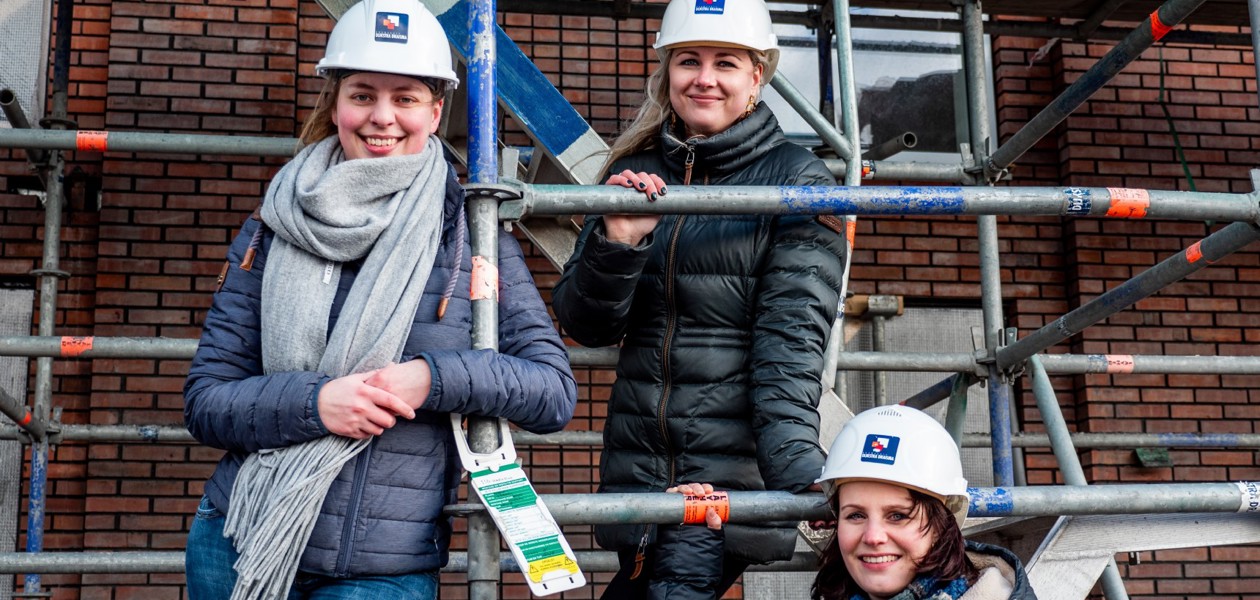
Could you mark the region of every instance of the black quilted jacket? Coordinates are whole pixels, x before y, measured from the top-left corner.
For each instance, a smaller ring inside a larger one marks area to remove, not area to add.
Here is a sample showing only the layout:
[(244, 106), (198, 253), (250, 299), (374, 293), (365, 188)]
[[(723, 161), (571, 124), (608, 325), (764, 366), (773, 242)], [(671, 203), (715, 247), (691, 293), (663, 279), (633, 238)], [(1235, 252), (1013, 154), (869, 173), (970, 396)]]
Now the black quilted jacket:
[[(637, 248), (607, 241), (601, 218), (589, 217), (554, 293), (553, 307), (565, 332), (585, 346), (621, 345), (616, 377), (609, 405), (601, 461), (601, 492), (658, 492), (678, 483), (710, 482), (719, 489), (804, 491), (819, 475), (825, 458), (818, 444), (818, 403), (824, 349), (838, 306), (845, 250), (843, 236), (809, 216), (666, 216)], [(662, 147), (622, 159), (612, 168), (657, 173), (670, 186), (682, 185), (687, 157), (694, 155), (691, 185), (834, 185), (835, 181), (819, 158), (786, 140), (769, 108), (763, 106), (721, 134), (687, 144), (662, 131)], [(764, 526), (726, 526), (726, 551), (756, 563), (790, 556), (795, 532), (781, 523)], [(643, 525), (597, 527), (597, 540), (608, 549), (634, 548), (645, 534)]]

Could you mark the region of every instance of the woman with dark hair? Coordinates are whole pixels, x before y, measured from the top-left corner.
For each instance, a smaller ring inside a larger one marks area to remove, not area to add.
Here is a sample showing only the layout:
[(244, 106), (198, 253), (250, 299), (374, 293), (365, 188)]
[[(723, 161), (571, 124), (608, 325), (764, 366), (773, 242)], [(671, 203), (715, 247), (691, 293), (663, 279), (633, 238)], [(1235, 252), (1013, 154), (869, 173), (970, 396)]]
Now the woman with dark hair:
[[(555, 289), (553, 307), (564, 330), (586, 347), (621, 344), (616, 377), (609, 402), (600, 469), (600, 492), (639, 493), (674, 491), (695, 495), (731, 490), (807, 491), (821, 469), (824, 457), (818, 438), (818, 405), (824, 350), (838, 310), (847, 250), (840, 219), (793, 215), (604, 215), (588, 215), (573, 255)], [(823, 162), (806, 149), (788, 142), (770, 109), (760, 101), (762, 88), (773, 76), (780, 55), (766, 5), (760, 0), (732, 2), (674, 0), (667, 6), (655, 44), (661, 63), (649, 79), (643, 107), (610, 149), (606, 184), (634, 189), (651, 201), (665, 197), (668, 186), (811, 186), (836, 184)], [(790, 558), (797, 538), (795, 523), (721, 524), (719, 515), (710, 512), (706, 525), (597, 525), (598, 544), (619, 553), (621, 568), (603, 598), (711, 599), (720, 597), (750, 564)]]
[(820, 570), (813, 585), (812, 598), (816, 600), (1036, 600), (1018, 558), (1006, 549), (964, 540), (960, 529), (970, 503), (957, 446), (941, 425), (922, 412), (901, 405), (872, 409), (852, 418), (835, 440), (819, 483), (823, 485), (837, 517), (835, 540), (824, 549)]

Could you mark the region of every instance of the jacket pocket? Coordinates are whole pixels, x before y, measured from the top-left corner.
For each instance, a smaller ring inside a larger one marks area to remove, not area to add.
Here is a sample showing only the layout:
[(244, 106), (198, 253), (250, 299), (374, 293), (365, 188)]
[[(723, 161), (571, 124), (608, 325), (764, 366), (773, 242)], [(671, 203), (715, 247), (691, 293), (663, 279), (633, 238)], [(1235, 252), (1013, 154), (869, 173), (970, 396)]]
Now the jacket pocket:
[(219, 518), (224, 516), (211, 502), (208, 497), (203, 496), (199, 503), (195, 517), (198, 519), (203, 519), (207, 520)]

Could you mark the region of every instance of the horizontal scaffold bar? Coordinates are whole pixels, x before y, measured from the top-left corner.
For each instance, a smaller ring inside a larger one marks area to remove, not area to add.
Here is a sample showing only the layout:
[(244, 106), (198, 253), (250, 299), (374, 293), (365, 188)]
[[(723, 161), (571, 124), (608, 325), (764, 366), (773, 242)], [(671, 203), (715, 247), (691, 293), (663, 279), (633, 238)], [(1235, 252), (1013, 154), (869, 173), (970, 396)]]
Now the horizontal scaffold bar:
[[(79, 574), (182, 573), (185, 569), (185, 553), (178, 551), (135, 552), (43, 552), (37, 553), (15, 552), (0, 553), (0, 574), (13, 574), (33, 572), (44, 574)], [(817, 556), (809, 552), (797, 552), (790, 560), (750, 566), (749, 571), (805, 572), (818, 570)], [(614, 572), (620, 569), (616, 553), (601, 551), (575, 551), (575, 557), (584, 572)], [(453, 551), (449, 553), (449, 563), (440, 570), (450, 573), (465, 573), (468, 568), (467, 552)], [(506, 551), (500, 554), (500, 570), (506, 573), (519, 571), (514, 558)]]
[[(1253, 512), (1260, 520), (1260, 484), (1253, 482), (1234, 483), (1152, 484), (1129, 484), (1082, 486), (1042, 486), (987, 488), (967, 488), (971, 498), (969, 517), (982, 517), (1131, 514)], [(540, 495), (559, 524), (679, 523), (684, 521), (684, 500), (680, 494), (659, 494), (610, 493), (606, 494), (556, 494)], [(822, 495), (817, 493), (795, 495), (785, 492), (729, 492), (730, 521), (744, 523), (778, 521), (822, 520), (831, 517)], [(480, 504), (462, 504), (449, 507), (454, 514), (484, 509)]]
[[(1260, 434), (1142, 433), (1072, 433), (1070, 438), (1078, 449), (1157, 447), (1240, 448), (1260, 448)], [(188, 431), (179, 425), (70, 425), (61, 426), (54, 439), (57, 443), (75, 442), (118, 443), (196, 443)], [(547, 434), (536, 434), (523, 431), (513, 431), (513, 441), (518, 446), (586, 446), (597, 447), (602, 445), (602, 432), (579, 429)], [(1011, 444), (1016, 447), (1042, 448), (1051, 445), (1045, 433), (1015, 433)], [(991, 448), (991, 438), (988, 434), (969, 433), (963, 435), (962, 446), (973, 448)], [(23, 432), (13, 426), (0, 426), (0, 439), (30, 441)]]
[[(907, 181), (973, 184), (975, 178), (966, 172), (961, 164), (948, 164), (905, 161), (862, 160), (862, 179), (877, 181)], [(825, 159), (824, 162), (829, 170), (838, 180), (842, 180), (847, 171), (846, 161), (835, 159)]]
[(512, 188), (521, 198), (502, 202), (499, 218), (515, 221), (530, 215), (559, 215), (616, 213), (639, 214), (827, 214), (850, 215), (1000, 215), (1103, 217), (1107, 218), (1242, 221), (1253, 223), (1260, 219), (1260, 200), (1256, 193), (1241, 194), (1147, 190), (1124, 188), (1043, 187), (819, 186), (672, 186), (656, 202), (646, 202), (642, 193), (617, 186), (581, 186), (508, 182), (498, 188)]
[[(971, 497), (969, 517), (1148, 514), (1175, 513), (1254, 513), (1260, 521), (1260, 485), (1253, 482), (1230, 483), (1168, 484), (1128, 484), (1093, 486), (1045, 486), (1002, 488), (968, 488)], [(681, 494), (557, 494), (540, 496), (559, 524), (677, 523), (683, 521), (684, 503)], [(54, 553), (0, 553), (0, 573), (88, 573), (181, 572), (184, 567), (184, 552), (58, 552)], [(820, 493), (796, 495), (783, 492), (730, 492), (730, 521), (739, 522), (819, 520), (831, 517)], [(792, 561), (771, 566), (776, 570), (805, 570), (812, 557), (798, 553)], [(482, 505), (461, 504), (448, 507), (450, 513), (467, 514), (485, 509)], [(601, 570), (607, 558), (597, 553), (583, 554), (592, 564), (588, 570)], [(466, 569), (467, 557), (453, 553), (449, 572)]]
[[(197, 339), (64, 336), (0, 336), (0, 356), (43, 357), (91, 359), (100, 358), (126, 358), (187, 360), (192, 358), (198, 343)], [(1047, 372), (1053, 374), (1129, 373), (1141, 374), (1260, 374), (1260, 357), (1244, 356), (1183, 356), (1042, 354), (1041, 359)], [(838, 366), (840, 370), (918, 372), (977, 372), (976, 356), (968, 353), (858, 352), (847, 352), (840, 355)], [(568, 347), (571, 364), (578, 367), (614, 367), (617, 360), (617, 349), (612, 347), (598, 348)]]
[(112, 131), (19, 129), (0, 129), (0, 148), (92, 151), (97, 152), (124, 152), (268, 156), (290, 157), (296, 153), (300, 143), (298, 139), (273, 137)]

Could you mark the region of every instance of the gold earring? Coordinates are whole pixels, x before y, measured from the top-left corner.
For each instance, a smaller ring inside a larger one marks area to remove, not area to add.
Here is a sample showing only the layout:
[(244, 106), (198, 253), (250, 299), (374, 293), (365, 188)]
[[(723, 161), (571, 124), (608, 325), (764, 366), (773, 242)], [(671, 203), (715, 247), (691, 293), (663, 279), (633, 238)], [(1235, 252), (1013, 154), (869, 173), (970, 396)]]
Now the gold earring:
[(743, 115), (745, 118), (752, 114), (755, 111), (757, 103), (755, 95), (750, 95), (750, 97)]

